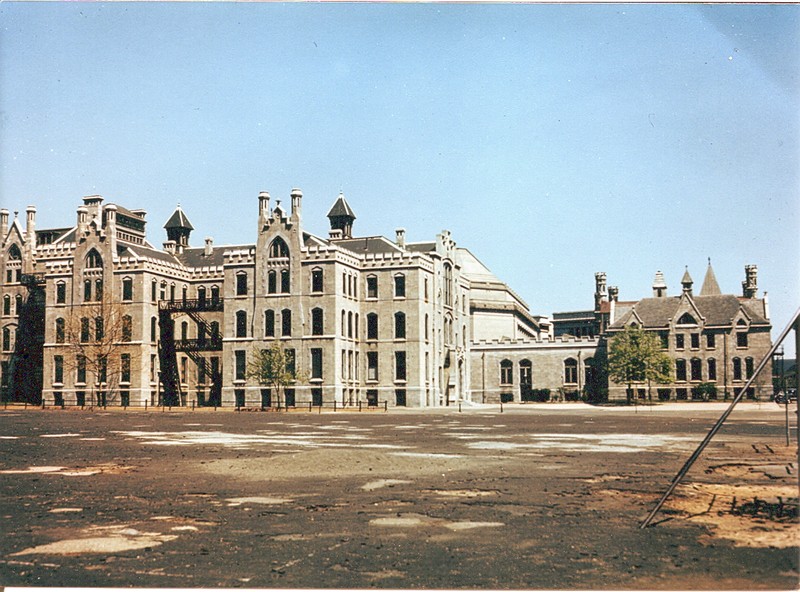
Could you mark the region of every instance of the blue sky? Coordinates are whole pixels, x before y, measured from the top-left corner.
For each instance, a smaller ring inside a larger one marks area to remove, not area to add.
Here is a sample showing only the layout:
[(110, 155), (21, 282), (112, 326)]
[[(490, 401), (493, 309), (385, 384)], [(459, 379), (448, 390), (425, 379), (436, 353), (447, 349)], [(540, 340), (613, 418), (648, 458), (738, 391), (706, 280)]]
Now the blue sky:
[(302, 188), (305, 227), (326, 237), (326, 213), (341, 189), (358, 216), (354, 233), (393, 236), (396, 227), (406, 227), (408, 240), (429, 240), (446, 228), (526, 300), (534, 314), (591, 308), (595, 271), (605, 271), (623, 300), (648, 296), (655, 271), (662, 270), (674, 295), (686, 265), (700, 288), (709, 256), (724, 292), (740, 293), (745, 264), (758, 264), (760, 290), (768, 290), (776, 336), (800, 304), (798, 279), (800, 180), (800, 5), (544, 5), (496, 4), (10, 3), (0, 3), (0, 205), (14, 211), (36, 204), (38, 228), (72, 225), (82, 196), (96, 193), (128, 207), (148, 209), (149, 239), (159, 246), (164, 239), (163, 224), (179, 201), (195, 228), (194, 245), (211, 235), (217, 244), (255, 241), (258, 191), (287, 201), (292, 186)]

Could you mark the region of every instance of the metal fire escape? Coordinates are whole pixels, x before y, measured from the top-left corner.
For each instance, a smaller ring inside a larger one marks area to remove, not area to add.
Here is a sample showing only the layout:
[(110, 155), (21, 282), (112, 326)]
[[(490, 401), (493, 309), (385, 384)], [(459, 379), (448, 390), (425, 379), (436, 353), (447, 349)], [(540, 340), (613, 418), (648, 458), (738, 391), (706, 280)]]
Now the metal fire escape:
[(27, 289), (27, 296), (17, 311), (18, 321), (14, 350), (9, 361), (10, 378), (6, 395), (6, 400), (39, 404), (41, 400), (43, 383), (43, 353), (45, 325), (45, 281), (44, 274), (21, 274), (20, 281)]
[[(210, 378), (210, 393), (206, 405), (221, 405), (222, 372), (221, 365), (202, 355), (203, 352), (222, 352), (222, 337), (218, 328), (213, 330), (211, 325), (203, 318), (202, 313), (223, 311), (224, 305), (222, 299), (185, 299), (177, 301), (159, 301), (159, 319), (160, 337), (158, 345), (163, 404), (169, 406), (180, 406), (182, 402), (181, 389), (181, 378), (178, 365), (177, 352), (185, 353), (197, 366), (201, 373)], [(175, 327), (174, 314), (185, 314), (196, 323), (199, 336), (195, 339), (175, 339)]]

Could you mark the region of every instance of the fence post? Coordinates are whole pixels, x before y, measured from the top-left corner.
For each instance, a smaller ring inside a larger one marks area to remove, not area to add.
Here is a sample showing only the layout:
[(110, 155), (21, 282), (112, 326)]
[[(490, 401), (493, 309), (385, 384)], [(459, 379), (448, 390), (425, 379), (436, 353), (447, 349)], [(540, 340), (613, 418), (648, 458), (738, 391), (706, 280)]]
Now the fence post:
[(500, 406), (500, 412), (503, 413), (503, 403), (501, 399)]
[(384, 408), (385, 412), (388, 412), (388, 401), (384, 401)]
[(195, 409), (195, 400), (192, 400), (192, 411), (196, 410)]
[(334, 413), (337, 409), (337, 402), (335, 398), (334, 397), (333, 407)]
[(359, 412), (361, 412), (362, 404), (361, 406), (361, 401), (358, 401), (358, 406)]

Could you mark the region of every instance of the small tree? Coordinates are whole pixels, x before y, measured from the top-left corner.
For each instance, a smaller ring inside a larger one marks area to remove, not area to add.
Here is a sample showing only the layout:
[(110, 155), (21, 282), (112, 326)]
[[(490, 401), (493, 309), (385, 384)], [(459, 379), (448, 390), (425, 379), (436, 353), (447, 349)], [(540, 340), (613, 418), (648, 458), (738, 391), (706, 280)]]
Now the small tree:
[(289, 351), (282, 348), (275, 342), (268, 350), (254, 347), (246, 368), (246, 377), (257, 381), (260, 385), (269, 387), (274, 390), (279, 407), (280, 406), (285, 388), (303, 379), (296, 368), (296, 361), (294, 357), (294, 350)]
[[(63, 341), (69, 354), (64, 361), (66, 369), (85, 373), (85, 381), (90, 388), (91, 402), (101, 405), (114, 400), (123, 369), (122, 356), (132, 338), (131, 317), (126, 315), (121, 305), (110, 301), (110, 294), (105, 294), (102, 300), (73, 308), (65, 322)], [(132, 358), (135, 353), (135, 347), (128, 353)], [(129, 357), (129, 364), (133, 364)]]
[(637, 326), (628, 326), (611, 340), (609, 345), (608, 366), (609, 377), (616, 382), (626, 384), (629, 402), (632, 394), (632, 387), (634, 383), (647, 382), (649, 398), (652, 402), (651, 382), (666, 383), (671, 382), (671, 359), (662, 351), (659, 337), (654, 333), (645, 331)]

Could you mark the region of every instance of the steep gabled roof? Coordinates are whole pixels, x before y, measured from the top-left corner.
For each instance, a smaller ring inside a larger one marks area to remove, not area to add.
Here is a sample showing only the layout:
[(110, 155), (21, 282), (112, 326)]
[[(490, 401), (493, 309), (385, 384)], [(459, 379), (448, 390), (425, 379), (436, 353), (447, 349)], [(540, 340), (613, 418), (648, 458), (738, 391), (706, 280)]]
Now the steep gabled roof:
[(387, 238), (380, 236), (375, 236), (371, 237), (364, 237), (345, 239), (333, 241), (333, 244), (354, 253), (367, 254), (379, 254), (403, 252), (398, 246)]
[(356, 217), (353, 211), (345, 199), (343, 194), (341, 192), (327, 215), (328, 218), (344, 216), (355, 219)]
[(700, 296), (708, 296), (721, 295), (721, 290), (715, 276), (710, 260), (708, 266), (703, 283), (700, 293)]
[(164, 226), (165, 229), (180, 228), (191, 230), (195, 229), (193, 227), (179, 205), (178, 205), (169, 219)]

